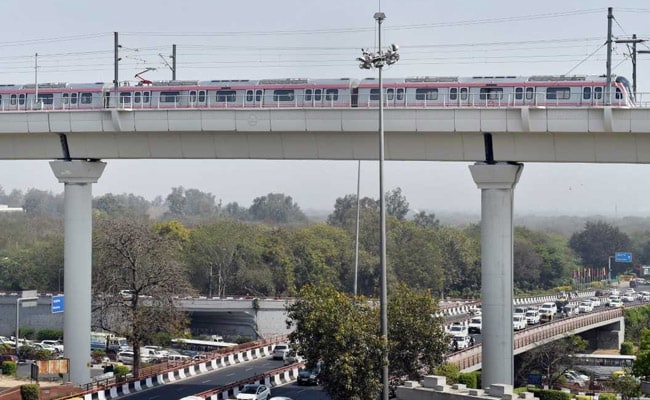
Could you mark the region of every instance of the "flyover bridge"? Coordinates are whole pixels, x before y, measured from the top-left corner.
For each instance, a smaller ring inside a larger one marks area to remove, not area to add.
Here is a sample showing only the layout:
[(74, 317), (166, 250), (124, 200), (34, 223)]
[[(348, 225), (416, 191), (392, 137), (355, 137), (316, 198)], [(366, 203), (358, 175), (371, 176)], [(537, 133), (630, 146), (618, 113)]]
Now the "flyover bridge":
[[(65, 186), (65, 208), (64, 283), (75, 283), (66, 293), (66, 312), (64, 318), (66, 356), (71, 359), (72, 381), (83, 384), (89, 380), (90, 293), (92, 254), (91, 186), (100, 179), (108, 159), (227, 159), (378, 160), (378, 110), (354, 108), (283, 108), (272, 109), (146, 109), (110, 108), (99, 110), (36, 110), (0, 112), (0, 160), (49, 160), (55, 177)], [(512, 384), (514, 379), (513, 338), (510, 316), (513, 299), (512, 277), (513, 213), (514, 190), (522, 173), (524, 162), (601, 163), (650, 163), (650, 108), (593, 105), (570, 107), (512, 106), (497, 104), (488, 107), (388, 108), (384, 112), (385, 159), (401, 161), (462, 161), (476, 163), (469, 167), (471, 176), (481, 193), (482, 220), (481, 229), (482, 291), (485, 339), (483, 344), (484, 386), (496, 383)]]
[[(537, 346), (575, 334), (584, 333), (596, 329), (596, 335), (591, 335), (596, 341), (595, 345), (599, 348), (614, 348), (618, 349), (624, 337), (624, 325), (623, 310), (619, 308), (611, 309), (567, 318), (529, 328), (514, 334), (513, 350), (515, 355), (523, 353)], [(481, 343), (462, 351), (456, 352), (448, 357), (447, 361), (458, 366), (464, 372), (476, 371), (482, 368), (482, 352)]]

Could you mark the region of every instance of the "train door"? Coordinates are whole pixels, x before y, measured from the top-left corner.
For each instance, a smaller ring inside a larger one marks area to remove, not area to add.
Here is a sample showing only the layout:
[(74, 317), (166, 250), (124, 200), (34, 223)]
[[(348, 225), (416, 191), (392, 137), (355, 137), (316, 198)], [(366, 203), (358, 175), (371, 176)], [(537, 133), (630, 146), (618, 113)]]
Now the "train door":
[(406, 102), (405, 95), (405, 88), (386, 88), (384, 95), (384, 103), (387, 107), (391, 107), (404, 106)]
[(246, 90), (244, 102), (245, 107), (262, 107), (263, 103), (263, 91), (260, 89), (250, 89)]
[(469, 106), (469, 88), (465, 87), (453, 87), (449, 89), (449, 105), (454, 106)]

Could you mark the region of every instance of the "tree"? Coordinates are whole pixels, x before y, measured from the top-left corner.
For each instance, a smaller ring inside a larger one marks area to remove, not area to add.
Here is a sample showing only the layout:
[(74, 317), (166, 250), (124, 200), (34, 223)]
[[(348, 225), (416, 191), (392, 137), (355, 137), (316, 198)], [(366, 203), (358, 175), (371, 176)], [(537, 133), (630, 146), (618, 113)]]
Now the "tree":
[[(626, 251), (630, 250), (631, 244), (629, 237), (617, 228), (603, 221), (587, 222), (584, 229), (580, 232), (574, 233), (569, 240), (569, 246), (581, 257), (583, 265), (590, 268), (598, 268), (607, 265), (609, 257), (614, 255), (618, 251)], [(629, 266), (626, 264), (620, 264), (612, 262), (612, 276), (622, 272)]]
[(620, 394), (622, 400), (628, 400), (634, 398), (638, 398), (641, 393), (641, 386), (639, 382), (632, 376), (628, 375), (622, 375), (618, 376), (611, 377), (610, 383), (612, 387), (616, 392)]
[[(402, 283), (392, 288), (388, 305), (389, 341), (389, 366), (392, 376), (405, 377), (409, 380), (419, 381), (423, 375), (429, 374), (444, 361), (444, 355), (448, 345), (447, 339), (442, 327), (442, 317), (433, 317), (438, 310), (437, 303), (428, 291), (413, 290), (407, 285)], [(424, 365), (424, 372), (420, 366)], [(403, 334), (408, 331), (408, 335)]]
[(402, 192), (401, 188), (397, 187), (391, 191), (387, 192), (385, 196), (386, 206), (386, 211), (387, 215), (393, 216), (399, 220), (403, 220), (408, 213), (409, 209), (409, 204)]
[(101, 328), (125, 337), (133, 347), (134, 355), (133, 373), (138, 377), (140, 366), (140, 347), (150, 340), (158, 331), (181, 332), (186, 322), (184, 314), (176, 309), (173, 298), (187, 294), (188, 286), (181, 265), (178, 261), (179, 244), (167, 235), (155, 233), (150, 223), (143, 220), (131, 219), (106, 220), (101, 219), (97, 223), (95, 245), (95, 267), (93, 271), (93, 287), (95, 310), (95, 320), (99, 322)]
[(184, 193), (184, 189), (181, 185), (180, 187), (174, 187), (171, 192), (166, 199), (166, 203), (168, 206), (170, 214), (174, 216), (180, 216), (184, 215), (185, 211), (185, 207), (186, 199)]
[(50, 192), (34, 189), (29, 189), (25, 195), (23, 207), (25, 211), (28, 215), (38, 215), (61, 216), (63, 213), (63, 195), (59, 194), (55, 195)]
[(421, 211), (413, 216), (413, 220), (415, 224), (423, 228), (434, 229), (438, 229), (440, 226), (440, 221), (436, 217), (434, 213), (426, 213), (425, 211)]
[(305, 222), (308, 219), (291, 197), (280, 193), (269, 193), (268, 195), (255, 198), (249, 210), (249, 212), (253, 220), (280, 223)]
[[(289, 337), (298, 354), (305, 355), (308, 364), (323, 360), (325, 368), (322, 374), (325, 388), (333, 399), (375, 399), (381, 388), (382, 342), (378, 332), (379, 322), (378, 307), (361, 297), (355, 298), (338, 291), (332, 285), (324, 284), (316, 286), (307, 284), (300, 290), (297, 301), (287, 307), (288, 316), (287, 327), (296, 327)], [(421, 362), (425, 365), (425, 372), (431, 372), (442, 360), (447, 343), (441, 327), (441, 321), (431, 316), (438, 309), (435, 300), (425, 291), (413, 291), (404, 284), (395, 288), (388, 302), (389, 344), (389, 376), (413, 378), (420, 377), (418, 369)]]
[(151, 205), (152, 204), (142, 197), (131, 194), (126, 194), (116, 195), (108, 193), (93, 200), (93, 208), (94, 208), (109, 216), (119, 217), (134, 216), (145, 216)]
[(321, 374), (324, 387), (333, 400), (362, 399), (376, 398), (381, 389), (381, 369), (382, 363), (380, 338), (377, 331), (379, 318), (378, 309), (362, 299), (357, 302), (349, 296), (337, 291), (330, 285), (313, 286), (305, 284), (299, 292), (298, 300), (287, 307), (288, 318), (287, 323), (288, 328), (296, 327), (288, 337), (298, 354), (304, 355), (308, 363), (314, 363), (318, 360), (324, 360), (324, 368)]
[[(546, 377), (546, 381), (549, 387), (554, 387), (558, 382), (563, 373), (573, 367), (575, 359), (572, 355), (583, 352), (587, 348), (588, 342), (578, 336), (567, 336), (567, 337), (538, 346), (520, 355), (521, 364), (517, 370), (525, 374), (532, 370), (541, 370)], [(526, 377), (520, 375), (520, 380), (525, 380)]]

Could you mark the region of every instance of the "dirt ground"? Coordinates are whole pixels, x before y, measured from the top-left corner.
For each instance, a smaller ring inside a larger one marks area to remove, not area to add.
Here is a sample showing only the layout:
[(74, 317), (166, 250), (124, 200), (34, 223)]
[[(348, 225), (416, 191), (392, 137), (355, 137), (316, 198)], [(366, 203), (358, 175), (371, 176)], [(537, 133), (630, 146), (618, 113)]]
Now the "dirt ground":
[[(24, 379), (2, 375), (0, 375), (0, 391), (18, 386), (25, 384), (30, 383), (30, 379)], [(56, 386), (61, 385), (61, 382), (56, 382), (43, 381), (39, 382), (40, 387)]]

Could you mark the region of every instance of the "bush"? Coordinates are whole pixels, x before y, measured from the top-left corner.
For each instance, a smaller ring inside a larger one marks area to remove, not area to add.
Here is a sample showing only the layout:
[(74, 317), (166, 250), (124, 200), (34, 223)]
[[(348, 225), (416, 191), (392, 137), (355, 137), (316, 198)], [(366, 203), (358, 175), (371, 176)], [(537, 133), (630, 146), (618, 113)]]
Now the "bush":
[(632, 342), (626, 342), (628, 341), (621, 343), (620, 354), (623, 355), (630, 355), (634, 354), (634, 346)]
[(121, 378), (126, 376), (130, 371), (129, 367), (122, 365), (116, 365), (113, 370), (115, 378), (116, 377)]
[(26, 385), (21, 385), (20, 388), (22, 400), (39, 400), (40, 390), (39, 385), (37, 384), (24, 384)]
[(617, 398), (616, 394), (612, 393), (600, 393), (599, 396), (599, 400), (617, 400)]
[(592, 400), (593, 398), (592, 396), (584, 395), (576, 395), (575, 400)]
[(30, 327), (21, 327), (20, 330), (20, 338), (24, 338), (26, 339), (33, 340), (35, 336), (35, 329)]
[(569, 393), (557, 390), (552, 390), (532, 388), (528, 390), (536, 395), (534, 396), (542, 400), (571, 400), (571, 394)]
[(446, 377), (446, 381), (448, 385), (458, 383), (459, 379), (460, 371), (459, 367), (453, 364), (444, 363), (436, 368), (434, 372), (435, 375), (444, 376)]
[(458, 383), (466, 385), (467, 388), (471, 388), (476, 389), (478, 388), (478, 382), (479, 378), (477, 372), (472, 372), (468, 373), (460, 373), (458, 379)]
[(17, 370), (17, 363), (12, 361), (4, 361), (0, 367), (3, 375), (15, 375)]
[(38, 331), (37, 335), (37, 339), (38, 341), (47, 340), (58, 340), (63, 338), (63, 332), (62, 330), (50, 329), (43, 329)]

